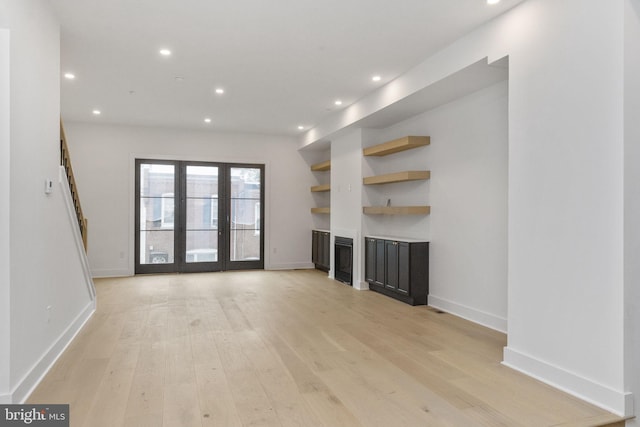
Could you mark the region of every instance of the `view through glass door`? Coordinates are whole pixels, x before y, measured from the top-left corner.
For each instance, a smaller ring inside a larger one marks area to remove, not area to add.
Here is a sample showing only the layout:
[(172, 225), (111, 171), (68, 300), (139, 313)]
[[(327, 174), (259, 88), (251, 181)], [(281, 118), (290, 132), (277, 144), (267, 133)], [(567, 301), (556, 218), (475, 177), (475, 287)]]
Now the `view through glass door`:
[(136, 160), (136, 273), (190, 272), (264, 268), (263, 210), (264, 206), (264, 166), (193, 162)]

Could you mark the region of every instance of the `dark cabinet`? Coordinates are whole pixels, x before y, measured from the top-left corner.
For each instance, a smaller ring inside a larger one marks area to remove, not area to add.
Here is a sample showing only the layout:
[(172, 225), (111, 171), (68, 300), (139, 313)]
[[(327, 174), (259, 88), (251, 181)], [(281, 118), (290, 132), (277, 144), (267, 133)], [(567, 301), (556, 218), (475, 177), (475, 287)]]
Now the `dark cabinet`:
[(429, 264), (428, 242), (415, 242), (369, 237), (365, 237), (365, 279), (369, 284), (370, 289), (384, 294), (413, 305), (423, 305), (427, 304)]
[(330, 267), (330, 233), (325, 231), (317, 230), (312, 230), (312, 261), (317, 269), (325, 271), (329, 271)]

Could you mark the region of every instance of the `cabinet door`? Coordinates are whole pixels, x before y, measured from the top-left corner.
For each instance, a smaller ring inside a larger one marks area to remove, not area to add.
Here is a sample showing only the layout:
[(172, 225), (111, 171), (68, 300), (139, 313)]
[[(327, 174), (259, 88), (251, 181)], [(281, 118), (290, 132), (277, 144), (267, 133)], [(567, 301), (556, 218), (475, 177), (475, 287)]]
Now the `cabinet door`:
[(375, 279), (374, 281), (377, 285), (384, 286), (385, 280), (385, 240), (376, 240), (375, 247)]
[(410, 294), (410, 247), (409, 243), (405, 242), (399, 242), (397, 246), (398, 250), (398, 282), (397, 291), (404, 294)]
[(398, 242), (394, 241), (385, 241), (386, 259), (386, 276), (385, 287), (391, 289), (398, 290), (398, 273), (399, 269), (398, 260)]
[(313, 230), (315, 231), (312, 231), (312, 261), (314, 264), (318, 264), (318, 246), (319, 244), (318, 231)]
[(323, 266), (324, 264), (324, 259), (323, 255), (324, 251), (324, 244), (323, 233), (319, 232), (318, 235), (318, 246), (317, 251), (318, 249), (317, 257), (319, 266)]
[(376, 239), (370, 238), (365, 238), (365, 281), (370, 283), (375, 282), (376, 260)]
[(321, 255), (322, 260), (321, 264), (328, 269), (330, 266), (330, 233), (321, 233), (322, 248)]

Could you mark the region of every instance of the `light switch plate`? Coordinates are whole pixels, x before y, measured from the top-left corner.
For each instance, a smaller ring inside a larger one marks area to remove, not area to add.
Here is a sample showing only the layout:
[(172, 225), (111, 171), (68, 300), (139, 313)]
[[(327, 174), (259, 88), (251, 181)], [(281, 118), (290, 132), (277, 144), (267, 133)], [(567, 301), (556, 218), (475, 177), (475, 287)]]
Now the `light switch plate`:
[(53, 181), (49, 179), (46, 179), (45, 182), (45, 194), (51, 194), (53, 191)]

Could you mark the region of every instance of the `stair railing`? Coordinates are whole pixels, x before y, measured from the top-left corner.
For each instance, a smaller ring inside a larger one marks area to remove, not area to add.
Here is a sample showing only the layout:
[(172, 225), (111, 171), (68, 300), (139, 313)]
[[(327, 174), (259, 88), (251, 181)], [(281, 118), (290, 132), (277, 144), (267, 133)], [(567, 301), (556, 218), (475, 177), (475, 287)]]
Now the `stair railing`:
[(84, 217), (79, 197), (69, 154), (69, 151), (64, 131), (63, 125), (61, 120), (60, 125), (60, 141), (61, 163), (66, 172), (67, 181), (68, 181), (75, 211), (85, 251), (87, 250), (88, 235), (88, 220)]

